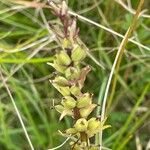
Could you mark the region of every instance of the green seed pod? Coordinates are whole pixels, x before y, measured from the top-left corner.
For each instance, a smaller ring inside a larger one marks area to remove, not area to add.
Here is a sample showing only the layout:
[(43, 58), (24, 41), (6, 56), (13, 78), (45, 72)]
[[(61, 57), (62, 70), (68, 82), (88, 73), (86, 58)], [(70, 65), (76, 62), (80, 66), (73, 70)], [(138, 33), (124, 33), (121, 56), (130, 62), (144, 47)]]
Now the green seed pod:
[(89, 116), (90, 114), (94, 109), (97, 105), (95, 104), (90, 104), (89, 106), (82, 108), (79, 110), (81, 117), (85, 118)]
[(59, 113), (62, 113), (64, 111), (64, 107), (61, 105), (56, 105), (55, 108)]
[(88, 93), (84, 93), (86, 94), (82, 94), (84, 95), (78, 99), (77, 102), (77, 107), (80, 108), (86, 107), (91, 104), (92, 100), (92, 98), (90, 94)]
[(71, 47), (71, 43), (69, 39), (64, 38), (62, 42), (62, 46), (64, 49), (69, 48)]
[(101, 125), (100, 121), (96, 118), (90, 118), (92, 119), (88, 120), (88, 131), (89, 129), (92, 133), (92, 131), (96, 131), (100, 129), (99, 128)]
[(65, 51), (61, 51), (60, 53), (56, 55), (56, 57), (58, 64), (63, 65), (64, 65), (68, 66), (71, 62), (71, 60), (67, 53)]
[(76, 62), (79, 61), (83, 60), (85, 58), (86, 54), (85, 50), (83, 49), (78, 45), (76, 45), (72, 52), (72, 55), (71, 56), (72, 60)]
[(68, 87), (60, 87), (60, 93), (64, 96), (69, 96), (70, 94), (70, 88)]
[(88, 123), (86, 119), (84, 118), (80, 118), (82, 119), (78, 119), (75, 124), (74, 126), (77, 131), (79, 132), (83, 132), (87, 130)]
[(77, 133), (77, 130), (74, 128), (70, 128), (66, 130), (66, 132), (68, 135), (72, 134), (70, 135), (75, 134)]
[(65, 74), (66, 78), (70, 80), (73, 80), (79, 78), (80, 74), (80, 69), (74, 67), (70, 67), (66, 69)]
[(70, 109), (66, 109), (65, 107), (63, 112), (62, 112), (60, 117), (59, 120), (62, 120), (66, 115), (69, 116), (73, 116), (73, 111)]
[(65, 74), (66, 78), (69, 79), (70, 79), (71, 75), (71, 72), (70, 67), (66, 69)]
[(55, 83), (60, 86), (68, 86), (69, 83), (68, 80), (61, 76), (57, 76), (57, 78), (56, 76), (54, 80), (51, 81), (54, 83)]
[(73, 85), (70, 89), (71, 94), (75, 95), (73, 96), (78, 96), (81, 92), (80, 88), (74, 85), (74, 87)]
[(64, 87), (61, 87), (55, 83), (52, 83), (53, 86), (64, 96), (69, 96), (70, 94), (70, 88), (68, 86)]
[(107, 128), (112, 127), (109, 125), (104, 125), (104, 123), (106, 120), (105, 118), (103, 122), (102, 120), (102, 122), (98, 120), (95, 118), (90, 118), (92, 119), (88, 120), (88, 123), (87, 132), (86, 132), (89, 138), (93, 136), (98, 133), (98, 132)]
[(55, 61), (53, 62), (55, 63), (48, 63), (48, 65), (49, 65), (56, 69), (58, 72), (63, 73), (64, 73), (67, 68), (67, 67), (60, 65)]
[(76, 105), (76, 101), (74, 100), (75, 99), (70, 96), (65, 96), (62, 101), (63, 102), (61, 102), (64, 107), (68, 109), (73, 109)]

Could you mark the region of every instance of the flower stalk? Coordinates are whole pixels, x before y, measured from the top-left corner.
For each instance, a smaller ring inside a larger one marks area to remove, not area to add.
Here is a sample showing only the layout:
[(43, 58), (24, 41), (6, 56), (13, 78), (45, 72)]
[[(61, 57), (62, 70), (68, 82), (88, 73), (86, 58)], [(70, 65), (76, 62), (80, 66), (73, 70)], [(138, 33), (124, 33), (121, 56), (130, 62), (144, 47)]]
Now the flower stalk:
[(53, 86), (59, 91), (62, 96), (61, 104), (55, 106), (55, 108), (60, 114), (60, 121), (66, 116), (71, 116), (73, 119), (73, 123), (72, 127), (66, 130), (63, 135), (68, 137), (71, 136), (75, 137), (76, 141), (71, 141), (70, 146), (72, 150), (97, 150), (98, 146), (91, 143), (90, 138), (94, 136), (99, 132), (110, 126), (104, 126), (105, 120), (101, 123), (100, 118), (92, 117), (90, 118), (89, 116), (94, 110), (97, 106), (97, 104), (94, 104), (92, 100), (94, 95), (88, 92), (83, 93), (84, 82), (85, 82), (87, 75), (91, 70), (90, 66), (81, 67), (81, 63), (86, 56), (86, 51), (79, 42), (78, 37), (79, 32), (79, 28), (77, 26), (77, 17), (71, 18), (68, 12), (68, 8), (67, 4), (65, 0), (64, 0), (59, 4), (49, 0), (49, 4), (54, 15), (58, 17), (61, 23), (58, 25), (50, 24), (51, 29), (55, 34), (57, 41), (60, 46), (60, 50), (57, 51), (54, 57), (55, 57), (53, 63), (47, 63), (55, 69), (57, 73), (55, 75), (54, 79), (50, 81)]

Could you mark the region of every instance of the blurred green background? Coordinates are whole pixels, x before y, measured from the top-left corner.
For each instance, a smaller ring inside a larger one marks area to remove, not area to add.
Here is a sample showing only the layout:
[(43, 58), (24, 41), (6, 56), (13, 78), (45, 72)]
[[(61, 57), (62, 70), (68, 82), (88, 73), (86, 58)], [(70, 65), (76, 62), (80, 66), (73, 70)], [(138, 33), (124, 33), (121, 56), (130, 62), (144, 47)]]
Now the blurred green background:
[[(54, 98), (55, 104), (59, 104), (61, 96), (59, 94), (49, 82), (49, 80), (53, 75), (53, 68), (45, 64), (53, 59), (54, 49), (59, 49), (58, 45), (54, 42), (53, 35), (48, 26), (48, 22), (54, 23), (58, 21), (56, 17), (51, 13), (49, 9), (37, 7), (34, 3), (35, 8), (30, 8), (5, 0), (0, 0), (0, 68), (6, 81), (22, 117), (29, 135), (34, 146), (35, 150), (45, 150), (61, 144), (65, 139), (58, 133), (58, 129), (62, 131), (71, 126), (72, 122), (70, 118), (66, 118), (59, 122), (59, 114), (52, 108)], [(108, 117), (107, 124), (110, 124), (112, 127), (104, 131), (104, 139), (103, 146), (115, 150), (136, 150), (147, 149), (150, 138), (150, 88), (147, 87), (150, 82), (150, 1), (145, 0), (144, 9), (145, 11), (139, 19), (136, 30), (132, 35), (132, 39), (138, 43), (138, 45), (131, 42), (128, 43), (121, 65), (119, 72), (117, 86), (112, 101), (108, 110)], [(86, 44), (91, 52), (82, 65), (90, 65), (92, 69), (85, 83), (85, 90), (94, 93), (94, 99), (95, 103), (101, 103), (104, 95), (106, 83), (114, 61), (115, 56), (122, 39), (118, 36), (111, 33), (112, 30), (124, 35), (131, 23), (134, 11), (137, 8), (138, 0), (81, 0), (69, 0), (69, 5), (70, 9), (81, 15), (106, 27), (111, 30), (109, 32), (101, 28), (87, 22), (79, 19), (78, 24), (80, 28), (80, 39)], [(0, 150), (29, 150), (30, 148), (23, 131), (10, 98), (0, 78)], [(92, 116), (99, 115), (99, 107)], [(69, 149), (66, 143), (61, 149)], [(100, 67), (99, 62), (106, 68), (104, 70)], [(35, 0), (35, 2), (47, 3), (45, 1)], [(139, 45), (142, 43), (145, 47)]]

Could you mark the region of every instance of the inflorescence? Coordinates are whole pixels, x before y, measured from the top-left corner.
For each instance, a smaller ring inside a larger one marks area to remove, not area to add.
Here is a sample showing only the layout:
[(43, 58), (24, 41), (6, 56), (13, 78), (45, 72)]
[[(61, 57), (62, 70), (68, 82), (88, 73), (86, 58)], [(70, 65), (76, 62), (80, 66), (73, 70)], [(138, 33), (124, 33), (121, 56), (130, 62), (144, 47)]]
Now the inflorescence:
[(104, 125), (106, 118), (102, 123), (99, 117), (89, 117), (89, 116), (97, 106), (97, 104), (94, 104), (92, 100), (94, 95), (88, 92), (83, 93), (82, 89), (83, 89), (87, 74), (91, 71), (90, 65), (83, 68), (81, 67), (81, 63), (86, 56), (86, 52), (78, 40), (79, 29), (77, 26), (77, 17), (71, 18), (68, 12), (68, 7), (66, 1), (62, 1), (61, 4), (57, 4), (52, 1), (49, 1), (49, 4), (54, 15), (60, 19), (61, 24), (56, 25), (50, 24), (51, 29), (55, 34), (57, 41), (61, 47), (59, 51), (56, 52), (53, 63), (47, 63), (55, 69), (57, 73), (54, 79), (50, 81), (55, 88), (61, 93), (62, 97), (61, 103), (54, 108), (60, 113), (60, 120), (66, 116), (70, 116), (74, 119), (72, 128), (66, 129), (63, 134), (64, 136), (68, 137), (70, 136), (75, 138), (72, 138), (77, 140), (71, 140), (70, 145), (72, 150), (96, 150), (99, 148), (95, 145), (90, 143), (90, 138), (94, 136), (102, 130), (110, 126), (108, 125)]

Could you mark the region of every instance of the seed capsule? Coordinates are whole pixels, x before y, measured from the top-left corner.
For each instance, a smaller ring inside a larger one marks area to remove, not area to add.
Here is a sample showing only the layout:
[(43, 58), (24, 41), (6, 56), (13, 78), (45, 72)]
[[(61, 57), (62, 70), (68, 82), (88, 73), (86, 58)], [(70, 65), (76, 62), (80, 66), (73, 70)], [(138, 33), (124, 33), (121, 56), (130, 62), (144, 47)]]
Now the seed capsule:
[(86, 54), (85, 50), (83, 49), (78, 45), (76, 45), (72, 52), (71, 59), (72, 57), (72, 60), (76, 62), (76, 61), (80, 61), (85, 58)]
[(69, 48), (71, 48), (71, 43), (69, 39), (64, 38), (62, 42), (62, 45), (64, 49)]
[(75, 95), (73, 96), (78, 96), (81, 92), (80, 88), (76, 86), (72, 86), (70, 89), (71, 94)]
[(70, 68), (66, 69), (65, 74), (66, 78), (70, 80), (73, 80), (79, 78), (80, 74), (80, 70), (78, 68), (72, 67), (68, 67)]
[(89, 138), (93, 136), (98, 133), (98, 132), (107, 128), (112, 127), (109, 125), (104, 125), (104, 124), (106, 120), (105, 118), (104, 121), (100, 122), (102, 121), (100, 121), (96, 118), (90, 118), (92, 119), (88, 120), (87, 134)]
[(65, 79), (65, 78), (61, 76), (57, 76), (57, 78), (56, 76), (54, 80), (52, 80), (52, 83), (55, 83), (60, 86), (66, 86), (70, 83), (66, 80), (68, 79)]
[(78, 131), (74, 128), (70, 128), (66, 130), (66, 133), (70, 135), (70, 134), (73, 135), (71, 134), (76, 134), (77, 132)]
[(83, 132), (87, 130), (88, 123), (86, 119), (84, 118), (80, 118), (82, 119), (78, 119), (75, 124), (74, 126), (77, 131), (79, 132)]
[(61, 65), (65, 65), (68, 66), (71, 62), (71, 60), (67, 53), (65, 51), (61, 51), (60, 53), (56, 55), (57, 62)]
[(70, 88), (68, 86), (64, 87), (61, 87), (56, 84), (57, 83), (52, 83), (53, 86), (64, 96), (69, 96), (70, 94)]
[(97, 105), (95, 104), (90, 104), (89, 106), (82, 108), (79, 110), (80, 112), (81, 117), (85, 118), (89, 116), (90, 114), (94, 109)]
[(70, 96), (65, 96), (62, 101), (63, 102), (61, 102), (64, 107), (68, 109), (71, 109), (75, 107), (76, 105), (76, 101), (74, 100), (75, 99)]
[(62, 113), (64, 111), (64, 107), (61, 105), (56, 105), (55, 108), (59, 113)]
[(58, 72), (63, 73), (64, 73), (67, 68), (67, 67), (60, 65), (56, 62), (56, 61), (55, 59), (54, 63), (48, 63), (48, 65), (49, 65), (56, 69)]
[(59, 120), (62, 120), (66, 115), (71, 116), (73, 116), (73, 113), (71, 109), (64, 109), (64, 111), (62, 112), (60, 117)]
[(60, 87), (60, 93), (64, 96), (69, 96), (70, 95), (70, 91), (69, 87)]
[(84, 95), (77, 100), (77, 107), (80, 108), (86, 107), (90, 105), (92, 100), (92, 98), (90, 94), (89, 93), (85, 93)]
[(89, 129), (92, 133), (92, 131), (96, 131), (100, 129), (99, 128), (101, 125), (100, 121), (96, 118), (90, 118), (92, 119), (88, 120), (88, 131)]

